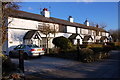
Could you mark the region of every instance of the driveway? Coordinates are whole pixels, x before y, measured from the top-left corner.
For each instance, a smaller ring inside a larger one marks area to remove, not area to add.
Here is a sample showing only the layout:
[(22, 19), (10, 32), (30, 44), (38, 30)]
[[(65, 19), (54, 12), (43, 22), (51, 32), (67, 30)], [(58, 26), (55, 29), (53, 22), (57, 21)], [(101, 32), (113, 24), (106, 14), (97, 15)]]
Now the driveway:
[[(39, 58), (27, 60), (24, 61), (25, 67), (25, 75), (26, 73), (27, 77), (32, 78), (36, 77), (39, 78), (119, 78), (120, 74), (119, 76), (120, 67), (119, 69), (120, 64), (119, 66), (120, 58), (120, 54), (119, 56), (120, 52), (118, 51), (112, 51), (110, 52), (111, 56), (109, 59), (107, 59), (101, 60), (97, 62), (88, 63), (84, 63), (76, 61), (64, 59), (59, 58), (49, 57), (44, 56), (41, 58)], [(13, 62), (18, 64), (18, 59), (12, 59)]]

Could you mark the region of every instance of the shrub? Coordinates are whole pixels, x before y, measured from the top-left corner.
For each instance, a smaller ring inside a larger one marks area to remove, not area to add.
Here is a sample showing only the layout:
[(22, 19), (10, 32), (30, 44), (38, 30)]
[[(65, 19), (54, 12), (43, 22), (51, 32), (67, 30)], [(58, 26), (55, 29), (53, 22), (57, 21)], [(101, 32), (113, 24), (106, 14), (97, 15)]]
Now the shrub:
[(101, 52), (103, 49), (103, 45), (101, 44), (90, 44), (92, 45), (88, 45), (87, 48), (89, 48), (93, 50), (95, 54), (96, 53)]
[(116, 50), (120, 50), (120, 42), (116, 42), (114, 43), (115, 45), (114, 49)]
[(107, 53), (113, 49), (113, 47), (109, 45), (104, 45), (103, 48), (103, 52), (107, 52)]
[(91, 49), (95, 52), (93, 53), (97, 53), (103, 51), (103, 48), (101, 47), (91, 47), (93, 48), (89, 48)]
[(87, 45), (89, 43), (87, 42), (83, 42), (84, 45)]
[[(110, 55), (109, 54), (107, 51), (102, 52), (104, 51), (96, 52), (95, 52), (91, 49), (87, 48), (83, 48), (82, 50), (81, 48), (80, 55), (80, 60), (83, 62), (88, 62), (86, 63), (91, 62), (101, 60), (101, 59), (106, 58)], [(104, 47), (104, 49), (109, 47), (107, 46), (108, 47)], [(93, 48), (96, 49), (98, 48)], [(100, 50), (99, 47), (98, 49)], [(98, 51), (97, 49), (96, 51)]]
[(86, 46), (88, 47), (87, 48), (99, 47), (102, 47), (104, 45), (100, 44), (90, 44)]
[(10, 58), (4, 55), (2, 57), (2, 75), (4, 76), (10, 74), (12, 72), (17, 71), (17, 65), (11, 62)]
[(95, 55), (92, 57), (94, 57), (94, 61), (98, 61), (100, 57), (99, 56), (101, 55), (97, 54), (93, 54)]
[(92, 62), (93, 60), (93, 56), (92, 55), (94, 54), (93, 50), (92, 50), (88, 48), (83, 48), (82, 50), (81, 48), (80, 55), (80, 60), (83, 62)]
[(84, 45), (80, 45), (80, 48), (87, 48), (87, 44), (82, 44)]
[(72, 44), (70, 40), (62, 36), (54, 38), (52, 42), (55, 46), (59, 47), (63, 50), (66, 50), (72, 47)]
[(106, 44), (111, 46), (115, 46), (116, 45), (112, 42), (106, 42)]
[(114, 46), (115, 50), (120, 50), (120, 46), (115, 46), (115, 48)]
[(92, 50), (88, 48), (84, 48), (82, 49), (81, 50), (81, 54), (89, 55), (90, 54), (94, 54), (93, 50)]
[(114, 45), (116, 46), (120, 46), (120, 42), (115, 42)]

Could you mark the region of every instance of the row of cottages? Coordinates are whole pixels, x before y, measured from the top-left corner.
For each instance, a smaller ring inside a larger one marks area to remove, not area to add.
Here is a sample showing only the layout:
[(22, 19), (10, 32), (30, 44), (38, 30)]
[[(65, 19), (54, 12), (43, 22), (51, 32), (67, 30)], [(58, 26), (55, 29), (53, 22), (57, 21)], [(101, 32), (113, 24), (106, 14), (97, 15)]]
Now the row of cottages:
[(13, 49), (16, 45), (23, 44), (35, 44), (39, 46), (45, 47), (46, 45), (46, 36), (41, 32), (37, 30), (44, 24), (49, 24), (52, 30), (53, 27), (54, 29), (58, 32), (54, 34), (50, 34), (49, 47), (49, 48), (53, 48), (55, 46), (52, 43), (53, 38), (60, 36), (63, 36), (71, 40), (73, 44), (77, 44), (77, 40), (81, 42), (79, 43), (82, 44), (86, 42), (92, 43), (97, 42), (106, 42), (110, 41), (111, 36), (110, 38), (109, 32), (101, 28), (99, 28), (98, 24), (96, 27), (90, 26), (88, 20), (85, 21), (84, 24), (76, 23), (72, 17), (73, 16), (69, 16), (68, 19), (69, 20), (64, 20), (56, 18), (50, 17), (50, 13), (47, 8), (44, 8), (42, 12), (41, 10), (41, 15), (37, 14), (30, 13), (22, 11), (16, 10), (12, 13), (9, 15), (7, 23), (11, 22), (10, 23), (8, 26), (8, 41), (6, 41), (6, 42), (3, 48), (4, 48), (4, 50), (8, 51), (8, 52)]

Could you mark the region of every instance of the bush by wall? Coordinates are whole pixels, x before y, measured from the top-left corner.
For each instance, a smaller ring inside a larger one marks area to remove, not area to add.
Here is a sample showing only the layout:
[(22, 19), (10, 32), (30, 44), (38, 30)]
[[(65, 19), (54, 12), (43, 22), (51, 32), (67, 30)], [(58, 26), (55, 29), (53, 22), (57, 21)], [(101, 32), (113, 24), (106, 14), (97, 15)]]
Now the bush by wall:
[(93, 60), (92, 54), (93, 55), (94, 54), (93, 50), (92, 50), (88, 48), (83, 48), (82, 50), (81, 48), (79, 55), (80, 53), (80, 61), (85, 62), (92, 62)]
[(114, 49), (116, 50), (120, 50), (120, 42), (114, 42), (114, 46), (115, 44)]
[(106, 42), (106, 44), (111, 46), (115, 46), (114, 42)]
[(110, 45), (103, 45), (103, 52), (107, 52), (107, 53), (113, 49), (114, 47)]
[(2, 73), (3, 77), (5, 75), (7, 75), (12, 72), (16, 70), (17, 70), (17, 66), (13, 63), (11, 62), (10, 58), (4, 55), (2, 57)]
[(82, 50), (81, 48), (80, 55), (80, 61), (89, 63), (90, 62), (97, 61), (102, 59), (107, 58), (109, 57), (109, 53), (108, 52), (104, 52), (100, 51), (102, 52), (96, 52), (98, 53), (95, 52), (91, 49), (87, 48), (83, 48)]
[(91, 44), (86, 46), (88, 47), (86, 48), (92, 49), (94, 52), (95, 53), (101, 52), (103, 49), (103, 45), (101, 44)]
[(80, 45), (80, 48), (87, 48), (88, 45), (86, 44), (82, 44), (84, 45)]
[(60, 49), (65, 50), (70, 49), (72, 46), (72, 44), (70, 40), (62, 36), (54, 38), (52, 42), (55, 46), (60, 47)]
[[(109, 51), (113, 49), (111, 45), (96, 44), (90, 44), (86, 45), (82, 45), (82, 49), (81, 46), (80, 44), (80, 46), (81, 50), (80, 48), (79, 57), (79, 61), (84, 62), (91, 62), (96, 61), (106, 58), (110, 57), (109, 56)], [(65, 51), (64, 49), (60, 50), (58, 54), (51, 54), (50, 56), (58, 57), (63, 58), (69, 59), (78, 60), (78, 57), (77, 46), (72, 46), (72, 47), (68, 49), (68, 47)]]
[(8, 57), (4, 55), (2, 55), (2, 80), (11, 80), (9, 79), (16, 80), (23, 80), (23, 76), (25, 75), (21, 74), (21, 70), (17, 67), (19, 66), (13, 63), (12, 62), (9, 57)]

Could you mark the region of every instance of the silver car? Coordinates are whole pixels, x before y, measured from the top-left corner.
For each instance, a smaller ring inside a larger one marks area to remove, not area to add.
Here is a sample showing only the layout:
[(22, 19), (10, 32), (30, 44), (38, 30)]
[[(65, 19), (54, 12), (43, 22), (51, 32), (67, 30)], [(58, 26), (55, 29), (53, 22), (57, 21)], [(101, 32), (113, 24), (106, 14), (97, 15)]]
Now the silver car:
[(32, 57), (36, 56), (40, 56), (45, 54), (45, 52), (44, 48), (40, 47), (39, 47), (36, 45), (30, 44), (32, 45), (19, 45), (14, 48), (14, 50), (12, 50), (9, 52), (9, 56), (12, 57), (18, 57), (19, 55), (19, 50), (23, 50), (23, 54), (24, 58)]

